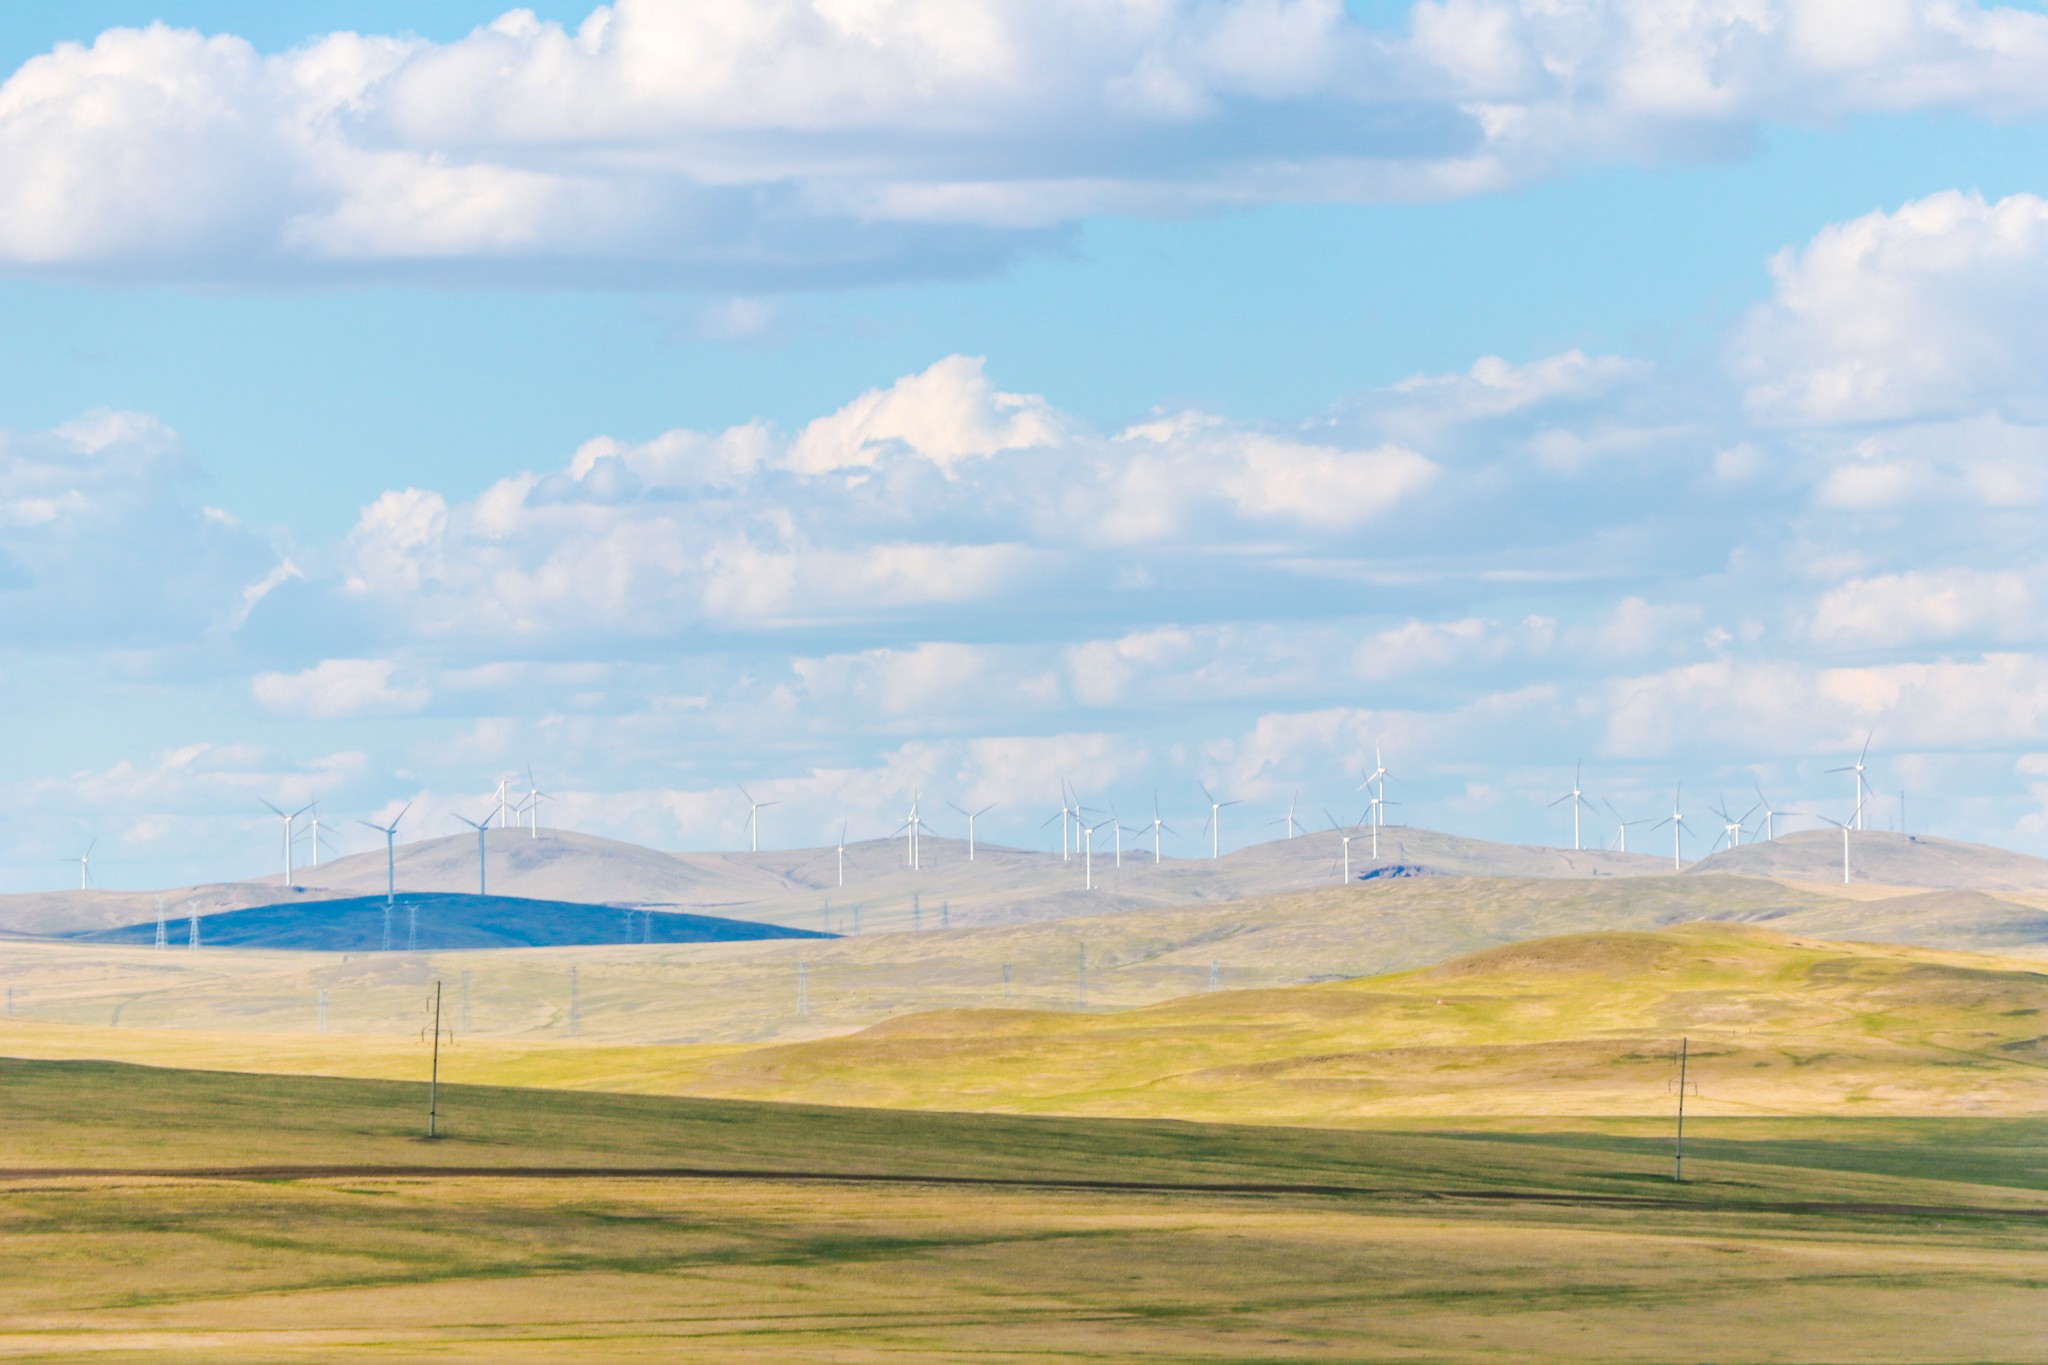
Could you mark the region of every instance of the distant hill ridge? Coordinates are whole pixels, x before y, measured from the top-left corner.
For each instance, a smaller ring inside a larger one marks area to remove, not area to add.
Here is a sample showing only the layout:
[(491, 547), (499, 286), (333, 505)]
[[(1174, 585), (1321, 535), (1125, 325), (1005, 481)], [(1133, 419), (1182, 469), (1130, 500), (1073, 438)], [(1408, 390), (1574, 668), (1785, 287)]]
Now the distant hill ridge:
[[(515, 897), (433, 892), (400, 894), (388, 907), (384, 895), (295, 902), (198, 916), (200, 946), (339, 952), (422, 951), (644, 943), (669, 944), (833, 937), (820, 932), (729, 918)], [(90, 943), (153, 944), (158, 925), (152, 920), (74, 936)], [(171, 917), (165, 928), (170, 947), (188, 945), (193, 916)]]

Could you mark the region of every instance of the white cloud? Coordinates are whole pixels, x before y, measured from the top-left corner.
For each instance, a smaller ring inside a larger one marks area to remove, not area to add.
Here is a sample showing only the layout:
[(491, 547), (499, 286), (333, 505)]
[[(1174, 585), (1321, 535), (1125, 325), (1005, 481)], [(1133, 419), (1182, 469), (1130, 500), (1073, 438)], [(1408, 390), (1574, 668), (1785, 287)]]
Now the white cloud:
[(603, 283), (663, 279), (741, 293), (877, 277), (950, 276), (994, 267), (1061, 225), (1101, 214), (1185, 213), (1276, 200), (1363, 200), (1481, 193), (1588, 160), (1697, 156), (1701, 145), (1734, 145), (1759, 122), (1929, 108), (2034, 118), (2048, 105), (2048, 20), (2031, 10), (1959, 0), (1715, 0), (1678, 7), (1635, 0), (1445, 0), (1413, 6), (1405, 27), (1371, 28), (1335, 0), (873, 0), (615, 0), (570, 29), (518, 9), (454, 42), (334, 33), (280, 54), (165, 26), (110, 31), (32, 58), (0, 85), (0, 262), (115, 279), (315, 278), (363, 273)]
[(2041, 633), (2038, 570), (2032, 573), (1948, 568), (1910, 571), (1854, 580), (1828, 591), (1816, 604), (1810, 628), (1813, 638), (1825, 644), (1874, 647), (1892, 647), (1954, 641), (2010, 643), (2038, 639)]
[[(2048, 201), (2023, 193), (1991, 203), (1976, 195), (1947, 190), (1889, 212), (1877, 212), (1824, 229), (1800, 250), (1783, 252), (1773, 264), (1775, 295), (1752, 315), (1736, 349), (1738, 371), (1750, 379), (1749, 402), (1757, 414), (1783, 421), (1861, 423), (1989, 411), (2048, 416), (2048, 383), (2039, 361), (2048, 345)], [(1852, 487), (1845, 497), (1874, 496)]]
[(260, 538), (191, 499), (198, 473), (173, 432), (148, 415), (101, 411), (45, 433), (0, 433), (0, 623), (13, 647), (149, 648), (182, 643), (239, 623), (249, 603), (290, 571)]
[(805, 474), (871, 466), (889, 450), (899, 448), (948, 470), (964, 459), (1007, 451), (1058, 446), (1063, 438), (1063, 419), (1039, 396), (997, 392), (985, 376), (982, 357), (953, 356), (939, 361), (921, 374), (905, 377), (886, 390), (870, 390), (832, 415), (812, 421), (795, 441), (789, 453), (789, 466)]
[(281, 713), (325, 719), (377, 715), (409, 714), (422, 710), (431, 699), (430, 689), (421, 684), (391, 685), (397, 666), (393, 661), (374, 659), (330, 659), (297, 674), (270, 672), (259, 674), (252, 682), (252, 693), (261, 704)]

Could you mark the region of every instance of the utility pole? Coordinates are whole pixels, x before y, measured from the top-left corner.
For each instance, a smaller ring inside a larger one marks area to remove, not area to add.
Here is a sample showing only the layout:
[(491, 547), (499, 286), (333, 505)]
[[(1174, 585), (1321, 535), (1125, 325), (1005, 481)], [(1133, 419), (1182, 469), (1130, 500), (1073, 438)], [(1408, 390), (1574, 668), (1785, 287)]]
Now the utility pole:
[(1677, 1120), (1674, 1150), (1674, 1182), (1683, 1183), (1683, 1136), (1688, 1064), (1689, 1040), (1682, 1037), (1679, 1059), (1680, 1071), (1678, 1086)]
[(441, 1033), (442, 982), (437, 979), (435, 983), (435, 993), (433, 1003), (433, 1026), (432, 1063), (430, 1075), (430, 1102), (428, 1132), (427, 1136), (430, 1140), (437, 1137), (438, 1087), (438, 1056)]

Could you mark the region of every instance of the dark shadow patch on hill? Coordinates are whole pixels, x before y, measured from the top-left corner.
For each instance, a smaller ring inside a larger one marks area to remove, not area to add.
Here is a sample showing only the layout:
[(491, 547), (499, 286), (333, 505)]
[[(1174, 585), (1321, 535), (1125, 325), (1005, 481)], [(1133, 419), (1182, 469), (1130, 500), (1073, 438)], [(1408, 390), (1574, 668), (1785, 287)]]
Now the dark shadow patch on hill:
[[(836, 935), (746, 920), (587, 903), (471, 894), (430, 892), (398, 895), (387, 919), (384, 895), (270, 905), (199, 916), (200, 946), (316, 951), (442, 950), (605, 945), (632, 943), (664, 944), (831, 938)], [(154, 919), (109, 930), (64, 936), (80, 942), (151, 945), (158, 929)], [(180, 915), (166, 920), (168, 947), (183, 948), (189, 943), (190, 918)]]

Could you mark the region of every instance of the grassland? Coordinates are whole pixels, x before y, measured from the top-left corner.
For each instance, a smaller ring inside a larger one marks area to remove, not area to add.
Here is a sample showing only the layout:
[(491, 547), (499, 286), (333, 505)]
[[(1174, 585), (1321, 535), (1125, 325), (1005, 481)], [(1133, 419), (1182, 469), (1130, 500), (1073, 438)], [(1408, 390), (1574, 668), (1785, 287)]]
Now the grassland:
[[(1725, 877), (1582, 881), (1433, 878), (1346, 887), (1231, 904), (1117, 912), (1051, 922), (944, 930), (928, 904), (922, 932), (868, 915), (858, 936), (829, 941), (691, 945), (633, 944), (534, 951), (345, 954), (210, 950), (153, 952), (147, 948), (0, 942), (0, 982), (12, 1020), (101, 1028), (204, 1031), (288, 1038), (315, 1035), (325, 994), (329, 1030), (340, 1035), (417, 1036), (421, 1002), (433, 979), (446, 981), (451, 1022), (463, 1038), (625, 1044), (758, 1043), (842, 1034), (909, 1013), (954, 1008), (1128, 1008), (1221, 988), (1263, 988), (1404, 970), (1495, 945), (1562, 933), (1657, 927), (1691, 919), (1776, 917), (1857, 908), (1767, 882)], [(799, 963), (806, 972), (810, 1011), (796, 1012)], [(833, 923), (851, 928), (850, 908), (841, 901)]]
[(443, 1142), (420, 1141), (424, 1088), (396, 1083), (212, 1075), (88, 1063), (0, 1063), (0, 1358), (24, 1360), (925, 1360), (1952, 1361), (2048, 1359), (2039, 1301), (2048, 1269), (2048, 1137), (2039, 1124), (2004, 1121), (1706, 1121), (1686, 1185), (1669, 1182), (1668, 1143), (1641, 1132), (1328, 1131), (1171, 1123), (930, 1114), (450, 1087)]

